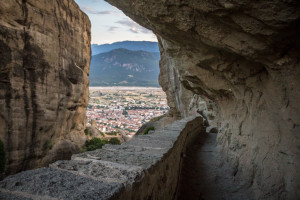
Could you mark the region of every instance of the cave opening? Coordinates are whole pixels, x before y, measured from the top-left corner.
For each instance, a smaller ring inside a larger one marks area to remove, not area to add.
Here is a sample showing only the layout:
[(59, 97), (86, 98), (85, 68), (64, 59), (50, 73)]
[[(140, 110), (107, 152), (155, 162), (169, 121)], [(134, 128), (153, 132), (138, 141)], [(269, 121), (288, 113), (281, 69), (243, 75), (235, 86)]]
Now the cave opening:
[[(94, 133), (93, 128), (98, 128), (100, 134), (104, 134), (106, 138), (120, 136), (122, 142), (131, 139), (125, 136), (152, 134), (156, 129), (161, 129), (171, 122), (192, 116), (201, 116), (205, 124), (199, 124), (199, 132), (192, 142), (185, 144), (180, 156), (179, 169), (176, 173), (178, 177), (173, 184), (177, 185), (173, 195), (173, 199), (205, 199), (238, 198), (247, 199), (249, 191), (237, 189), (238, 185), (234, 182), (235, 170), (220, 156), (216, 141), (218, 129), (213, 122), (216, 116), (216, 105), (213, 100), (204, 99), (203, 95), (213, 99), (201, 86), (195, 89), (192, 83), (201, 81), (197, 76), (187, 76), (185, 81), (180, 80), (180, 74), (175, 68), (170, 71), (163, 71), (161, 81), (169, 81), (168, 94), (172, 93), (176, 96), (173, 108), (168, 108), (164, 91), (153, 90), (153, 88), (142, 89), (141, 87), (133, 88), (129, 86), (136, 86), (132, 78), (137, 77), (145, 79), (137, 86), (157, 86), (158, 82), (154, 84), (144, 78), (153, 76), (148, 73), (145, 77), (141, 74), (132, 75), (132, 72), (118, 70), (110, 70), (108, 75), (106, 70), (119, 65), (123, 67), (135, 68), (139, 71), (138, 66), (123, 58), (138, 57), (129, 51), (136, 50), (131, 41), (119, 42), (121, 32), (122, 26), (126, 26), (127, 30), (135, 34), (152, 32), (139, 25), (114, 7), (110, 7), (105, 1), (93, 1), (103, 4), (100, 10), (85, 1), (76, 0), (80, 7), (90, 18), (92, 25), (92, 53), (90, 73), (90, 91), (87, 115), (88, 122), (86, 131), (89, 138), (94, 136), (104, 138)], [(146, 105), (157, 100), (164, 106), (155, 108), (160, 113), (146, 117), (146, 113), (150, 110), (153, 105)], [(116, 15), (120, 17), (106, 24), (104, 30), (97, 22), (106, 20), (106, 15), (111, 18)], [(118, 42), (110, 44), (96, 44), (96, 40), (117, 38)], [(221, 95), (231, 99), (231, 92), (223, 89)], [(151, 64), (157, 67), (160, 56), (150, 56), (157, 61)], [(139, 120), (138, 126), (128, 125), (131, 121)], [(99, 39), (100, 31), (110, 33)], [(173, 65), (162, 59), (160, 65)], [(189, 101), (194, 103), (187, 108), (183, 106)], [(147, 47), (141, 50), (145, 51), (152, 48), (147, 44), (142, 44)], [(169, 52), (159, 52), (167, 58)], [(155, 77), (157, 81), (159, 71), (155, 71)], [(203, 64), (197, 63), (198, 67), (203, 68)], [(155, 52), (159, 54), (158, 43)], [(119, 73), (124, 73), (127, 78), (122, 77)], [(142, 112), (143, 119), (137, 117)], [(138, 55), (144, 59), (148, 59), (143, 55)], [(158, 38), (162, 45), (162, 38)], [(189, 97), (186, 101), (183, 96)], [(161, 103), (164, 97), (166, 102)], [(145, 102), (145, 98), (150, 99)]]
[(124, 14), (123, 12), (104, 1), (90, 1), (76, 0), (82, 11), (87, 14), (91, 22), (91, 52), (92, 56), (90, 65), (89, 82), (89, 101), (87, 109), (87, 125), (85, 132), (89, 140), (96, 137), (106, 140), (116, 137), (121, 143), (129, 140), (136, 134), (146, 134), (158, 128), (158, 121), (164, 117), (169, 109), (165, 93), (161, 88), (158, 82), (160, 54), (156, 37), (151, 31), (139, 25)]
[[(106, 0), (124, 11), (130, 17), (156, 33), (161, 47), (161, 73), (165, 72), (168, 81), (162, 82), (169, 90), (167, 94), (171, 107), (170, 114), (176, 118), (183, 118), (197, 111), (210, 122), (208, 132), (214, 129), (218, 132), (217, 138), (211, 132), (208, 136), (208, 141), (221, 156), (217, 158), (221, 163), (210, 163), (221, 170), (209, 171), (217, 176), (203, 177), (212, 187), (206, 187), (211, 194), (216, 193), (211, 198), (219, 199), (223, 192), (224, 199), (296, 199), (299, 195), (296, 188), (299, 183), (299, 175), (294, 164), (299, 162), (299, 154), (297, 146), (293, 139), (300, 141), (295, 135), (300, 132), (296, 122), (300, 120), (294, 113), (299, 113), (298, 104), (293, 98), (299, 100), (299, 93), (295, 91), (294, 87), (299, 88), (299, 60), (296, 55), (299, 50), (299, 11), (299, 2), (257, 3), (248, 1), (238, 4), (227, 1), (220, 2), (166, 1), (159, 3), (153, 0), (147, 1), (140, 1), (134, 0), (126, 1)], [(195, 144), (197, 151), (192, 151), (190, 157), (194, 156), (193, 152), (199, 152), (201, 159), (207, 157), (201, 153), (203, 146)], [(218, 187), (219, 193), (215, 191), (214, 184)], [(294, 103), (295, 107), (291, 108), (290, 102)], [(213, 158), (214, 151), (209, 152)], [(192, 109), (195, 104), (198, 109)], [(199, 167), (206, 166), (202, 163)]]
[[(111, 74), (105, 75), (106, 70), (99, 70), (101, 65), (108, 69), (116, 65), (120, 62), (121, 66), (136, 67), (122, 57), (137, 57), (130, 52), (120, 52), (120, 47), (129, 51), (136, 47), (131, 47), (130, 40), (123, 44), (119, 43), (105, 44), (93, 44), (99, 38), (94, 35), (101, 34), (96, 31), (110, 32), (109, 38), (121, 29), (120, 25), (125, 25), (132, 32), (136, 34), (140, 32), (146, 33), (150, 33), (149, 30), (142, 27), (119, 11), (107, 4), (102, 5), (102, 9), (98, 11), (96, 5), (92, 7), (88, 4), (83, 4), (81, 0), (76, 0), (80, 7), (90, 18), (92, 24), (92, 53), (90, 73), (90, 90), (89, 103), (87, 113), (88, 122), (86, 131), (90, 134), (96, 136), (92, 131), (94, 126), (107, 136), (122, 132), (127, 131), (126, 136), (149, 134), (147, 133), (153, 133), (155, 129), (160, 129), (174, 121), (194, 115), (199, 115), (203, 117), (205, 124), (198, 124), (201, 129), (195, 139), (187, 145), (181, 153), (178, 175), (178, 179), (173, 183), (177, 185), (173, 197), (175, 199), (217, 199), (226, 196), (231, 197), (232, 190), (237, 190), (231, 178), (232, 170), (218, 154), (218, 150), (216, 147), (216, 138), (218, 131), (217, 127), (208, 125), (215, 117), (215, 104), (211, 100), (208, 105), (205, 100), (199, 95), (194, 96), (194, 105), (191, 105), (189, 109), (181, 108), (181, 104), (185, 104), (184, 99), (177, 98), (175, 102), (176, 106), (169, 111), (165, 100), (163, 107), (158, 108), (164, 112), (160, 112), (156, 116), (140, 119), (139, 127), (130, 128), (126, 127), (129, 120), (135, 120), (136, 113), (132, 112), (142, 113), (145, 117), (147, 112), (141, 108), (151, 110), (151, 105), (147, 108), (147, 103), (144, 99), (145, 97), (149, 99), (148, 103), (153, 103), (155, 99), (162, 103), (165, 93), (149, 89), (144, 90), (140, 88), (127, 88), (135, 83), (129, 80), (135, 76), (125, 71), (123, 73), (127, 76), (126, 80), (120, 76), (116, 76), (121, 70), (110, 71)], [(188, 81), (180, 81), (180, 75), (176, 69), (161, 73), (171, 80), (168, 92), (172, 92), (179, 96), (180, 93), (186, 93), (187, 96), (192, 96), (194, 89), (190, 86), (192, 82), (196, 82), (200, 80), (195, 76), (187, 77)], [(111, 21), (106, 26), (106, 30), (101, 29), (95, 21), (108, 21), (102, 16), (106, 15), (110, 16), (117, 15), (121, 15), (122, 19), (118, 19)], [(218, 178), (222, 181), (217, 183), (212, 181), (210, 175)], [(128, 102), (134, 104), (118, 104), (129, 97), (131, 98)], [(140, 86), (155, 86), (145, 80)], [(214, 187), (218, 187), (219, 192), (213, 192)], [(121, 134), (123, 138), (122, 142), (129, 140)], [(161, 65), (168, 65), (163, 59)], [(93, 32), (93, 27), (100, 29)], [(156, 71), (156, 78), (157, 80), (159, 71)], [(234, 197), (241, 195), (238, 191)], [(210, 155), (202, 154), (207, 151)], [(155, 64), (158, 70), (158, 61)], [(206, 127), (209, 132), (203, 131)], [(105, 40), (107, 36), (101, 36)], [(224, 167), (218, 167), (221, 163)], [(162, 80), (167, 81), (165, 76)], [(116, 103), (117, 107), (111, 106)], [(143, 75), (136, 75), (144, 78)], [(121, 86), (128, 86), (125, 89)], [(94, 17), (99, 14), (99, 18)], [(133, 98), (133, 96), (137, 96), (137, 99)], [(124, 115), (124, 119), (119, 117)], [(151, 76), (148, 72), (147, 77)], [(115, 88), (111, 86), (120, 86)], [(199, 90), (195, 93), (201, 93)], [(224, 175), (221, 173), (230, 173)], [(167, 118), (163, 119), (166, 114)], [(97, 1), (102, 3), (105, 1)], [(118, 36), (115, 37), (120, 40)]]
[[(123, 197), (115, 199), (180, 199), (184, 197), (206, 199), (299, 199), (299, 107), (300, 98), (299, 37), (299, 1), (219, 1), (169, 0), (165, 1), (147, 0), (107, 0), (140, 24), (156, 33), (160, 49), (160, 83), (168, 98), (170, 124), (160, 130), (148, 129), (148, 133), (137, 137), (121, 145), (109, 144), (98, 150), (79, 153), (90, 131), (85, 131), (89, 80), (90, 71), (91, 39), (90, 21), (73, 0), (25, 0), (21, 2), (5, 0), (0, 3), (0, 48), (1, 52), (0, 95), (0, 138), (4, 144), (5, 156), (1, 153), (1, 167), (4, 156), (6, 160), (5, 170), (10, 174), (52, 164), (48, 167), (27, 171), (11, 176), (0, 182), (0, 199), (46, 198), (50, 196), (56, 199), (80, 199), (84, 196), (90, 199), (110, 199), (116, 195)], [(111, 11), (85, 8), (94, 15), (107, 15)], [(117, 24), (127, 27), (127, 31), (134, 33), (137, 29), (128, 27), (133, 24), (121, 19)], [(129, 116), (131, 109), (125, 109), (118, 115)], [(110, 34), (122, 28), (109, 26)], [(79, 188), (74, 191), (74, 184)]]

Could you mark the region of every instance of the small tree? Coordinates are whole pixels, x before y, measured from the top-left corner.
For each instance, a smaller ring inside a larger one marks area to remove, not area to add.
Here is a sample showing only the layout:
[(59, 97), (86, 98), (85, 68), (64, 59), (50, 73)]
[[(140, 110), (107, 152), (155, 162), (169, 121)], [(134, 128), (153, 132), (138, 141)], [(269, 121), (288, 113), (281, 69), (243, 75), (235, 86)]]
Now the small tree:
[(125, 110), (123, 110), (122, 114), (124, 115), (128, 115), (128, 112)]
[(147, 128), (144, 130), (144, 135), (148, 134), (149, 131), (154, 130), (156, 129), (152, 126)]
[(83, 151), (90, 151), (98, 149), (101, 149), (103, 145), (104, 147), (104, 145), (109, 143), (108, 142), (107, 140), (102, 140), (99, 138), (92, 138), (91, 140), (87, 140), (85, 143), (85, 144), (82, 148)]
[(119, 139), (117, 138), (111, 138), (109, 141), (110, 144), (115, 145), (120, 145), (121, 144)]

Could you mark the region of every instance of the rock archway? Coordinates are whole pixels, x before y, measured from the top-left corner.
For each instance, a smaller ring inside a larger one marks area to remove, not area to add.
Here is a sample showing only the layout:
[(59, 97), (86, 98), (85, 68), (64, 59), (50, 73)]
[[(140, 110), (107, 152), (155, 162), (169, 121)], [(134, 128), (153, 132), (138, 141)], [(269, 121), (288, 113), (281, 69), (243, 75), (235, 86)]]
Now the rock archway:
[[(244, 185), (253, 188), (255, 199), (299, 199), (299, 181), (300, 152), (299, 140), (300, 126), (300, 68), (299, 59), (300, 45), (299, 4), (298, 0), (282, 1), (256, 1), (244, 0), (240, 1), (214, 0), (210, 1), (178, 0), (122, 0), (106, 0), (143, 26), (154, 31), (159, 40), (161, 54), (160, 69), (160, 83), (167, 94), (172, 117), (176, 119), (183, 118), (198, 112), (219, 130), (217, 140), (223, 157), (236, 169), (234, 173), (244, 181)], [(13, 173), (50, 162), (58, 149), (61, 153), (68, 144), (71, 152), (77, 151), (73, 147), (82, 142), (87, 95), (90, 52), (90, 22), (73, 0), (14, 0), (3, 0), (0, 5), (0, 44), (1, 68), (0, 78), (0, 139), (4, 142), (8, 156), (7, 173)], [(29, 171), (27, 176), (15, 176), (16, 180), (31, 176)], [(15, 184), (13, 188), (21, 185)]]
[(191, 105), (197, 106), (200, 111), (205, 107), (198, 99), (200, 97), (206, 100), (206, 111), (200, 112), (206, 114), (211, 124), (218, 127), (218, 143), (221, 147), (223, 156), (237, 169), (236, 175), (243, 178), (245, 185), (255, 188), (255, 197), (266, 199), (296, 199), (299, 194), (299, 180), (300, 152), (299, 146), (300, 120), (299, 110), (300, 94), (299, 36), (300, 32), (299, 18), (300, 14), (300, 5), (298, 1), (218, 1), (168, 0), (164, 1), (146, 0), (129, 0), (123, 1), (105, 0), (117, 7), (134, 20), (157, 34), (160, 44), (161, 58), (160, 67), (161, 71), (160, 83), (168, 95), (169, 104), (172, 109), (174, 117), (184, 117), (190, 114)]

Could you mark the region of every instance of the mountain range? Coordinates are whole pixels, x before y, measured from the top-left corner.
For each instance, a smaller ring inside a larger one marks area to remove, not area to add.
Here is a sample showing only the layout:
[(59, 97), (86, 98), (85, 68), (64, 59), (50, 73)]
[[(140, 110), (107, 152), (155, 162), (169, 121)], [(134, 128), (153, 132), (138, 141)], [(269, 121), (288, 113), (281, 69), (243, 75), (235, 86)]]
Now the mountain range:
[(123, 48), (134, 51), (139, 51), (139, 50), (151, 52), (159, 52), (158, 44), (157, 42), (143, 41), (124, 41), (120, 42), (116, 42), (111, 44), (101, 44), (103, 45), (92, 44), (91, 48), (92, 50), (92, 56), (101, 53), (109, 52), (109, 51), (120, 48)]
[[(92, 57), (90, 68), (90, 86), (148, 86), (159, 87), (158, 81), (159, 69), (159, 63), (160, 55), (157, 51), (158, 47), (158, 44), (154, 42), (140, 42), (126, 41), (124, 42), (119, 42), (108, 45), (98, 45), (98, 47), (101, 46), (103, 52), (106, 47), (107, 52), (102, 53), (94, 55)], [(125, 47), (127, 48), (120, 48)]]

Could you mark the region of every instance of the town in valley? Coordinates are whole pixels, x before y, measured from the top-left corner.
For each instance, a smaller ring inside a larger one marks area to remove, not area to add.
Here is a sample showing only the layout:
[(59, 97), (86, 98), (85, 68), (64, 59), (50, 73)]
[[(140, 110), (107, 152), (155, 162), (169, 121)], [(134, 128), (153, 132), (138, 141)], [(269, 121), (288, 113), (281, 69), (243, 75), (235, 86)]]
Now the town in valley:
[(88, 126), (92, 120), (95, 120), (97, 127), (101, 132), (106, 133), (116, 132), (130, 136), (133, 136), (143, 124), (154, 118), (159, 117), (167, 113), (169, 109), (165, 92), (161, 88), (141, 87), (90, 87), (89, 102), (87, 113)]

